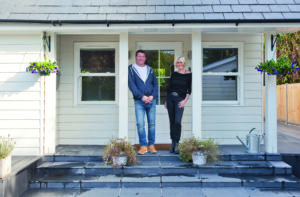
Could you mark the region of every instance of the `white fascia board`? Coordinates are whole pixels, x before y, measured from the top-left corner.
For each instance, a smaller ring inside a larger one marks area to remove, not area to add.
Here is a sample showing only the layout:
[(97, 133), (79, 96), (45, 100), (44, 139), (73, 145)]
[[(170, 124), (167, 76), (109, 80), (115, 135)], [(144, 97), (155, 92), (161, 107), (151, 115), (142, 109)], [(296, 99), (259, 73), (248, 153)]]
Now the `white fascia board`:
[(143, 32), (148, 29), (160, 29), (160, 32), (156, 33), (161, 33), (165, 30), (174, 30), (174, 32), (190, 32), (194, 30), (199, 30), (203, 32), (222, 32), (222, 29), (226, 30), (226, 32), (264, 32), (274, 31), (279, 33), (282, 32), (295, 32), (300, 30), (300, 23), (238, 23), (238, 26), (234, 23), (221, 23), (201, 24), (197, 24), (189, 23), (191, 24), (175, 23), (174, 27), (171, 23), (161, 24), (109, 24), (109, 27), (105, 24), (66, 24), (62, 23), (62, 25), (45, 24), (41, 24), (9, 23), (1, 23), (0, 28), (1, 33), (16, 31), (22, 33), (48, 31), (46, 32), (68, 33), (84, 33), (99, 34), (103, 33), (118, 34), (122, 31), (126, 30), (130, 32)]

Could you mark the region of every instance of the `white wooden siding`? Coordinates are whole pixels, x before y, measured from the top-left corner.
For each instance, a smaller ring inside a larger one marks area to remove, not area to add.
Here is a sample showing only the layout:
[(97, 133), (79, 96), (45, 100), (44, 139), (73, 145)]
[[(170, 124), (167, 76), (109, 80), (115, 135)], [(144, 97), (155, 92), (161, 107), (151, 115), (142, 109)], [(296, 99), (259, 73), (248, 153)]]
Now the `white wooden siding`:
[(203, 106), (203, 121), (202, 119), (203, 127), (203, 138), (213, 138), (222, 144), (235, 144), (239, 143), (235, 136), (240, 136), (244, 138), (251, 128), (255, 128), (259, 131), (262, 131), (262, 125), (263, 121), (262, 112), (262, 77), (254, 68), (262, 59), (262, 34), (242, 34), (235, 33), (231, 34), (203, 34), (203, 42), (243, 42), (244, 46), (243, 62), (244, 66), (243, 71), (243, 83), (244, 103), (241, 105), (231, 106), (219, 105)]
[(15, 155), (36, 155), (40, 154), (40, 139), (41, 127), (40, 123), (41, 103), (41, 87), (39, 75), (35, 74), (26, 73), (26, 68), (30, 61), (40, 60), (42, 51), (42, 42), (41, 35), (7, 35), (1, 34), (0, 37), (0, 135), (4, 137), (11, 136), (16, 143), (16, 146), (13, 153)]
[[(58, 48), (58, 58), (60, 66), (60, 74), (58, 77), (57, 102), (57, 134), (58, 144), (100, 144), (108, 144), (110, 137), (118, 137), (118, 104), (74, 104), (74, 88), (77, 88), (74, 83), (74, 42), (119, 42), (119, 36), (106, 36), (108, 35), (92, 36), (85, 35), (75, 36), (63, 35), (58, 37), (59, 43)], [(116, 77), (118, 77), (118, 73), (116, 73)]]

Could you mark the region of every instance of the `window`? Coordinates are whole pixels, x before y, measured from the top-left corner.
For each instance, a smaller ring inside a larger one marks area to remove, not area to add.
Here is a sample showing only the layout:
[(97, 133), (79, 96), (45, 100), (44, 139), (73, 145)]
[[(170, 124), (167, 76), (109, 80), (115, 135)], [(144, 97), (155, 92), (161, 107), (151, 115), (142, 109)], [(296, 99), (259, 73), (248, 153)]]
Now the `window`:
[(80, 104), (114, 103), (116, 100), (116, 72), (117, 54), (116, 45), (113, 43), (86, 43), (75, 43), (75, 63), (74, 67), (75, 73), (75, 83), (77, 86), (75, 89), (75, 98), (77, 98), (77, 103)]
[(240, 104), (241, 100), (241, 84), (242, 54), (242, 44), (233, 44), (229, 46), (228, 44), (222, 46), (222, 44), (213, 44), (205, 43), (203, 46), (203, 72), (202, 85), (203, 95), (202, 93), (204, 103), (209, 103), (214, 104), (221, 103)]

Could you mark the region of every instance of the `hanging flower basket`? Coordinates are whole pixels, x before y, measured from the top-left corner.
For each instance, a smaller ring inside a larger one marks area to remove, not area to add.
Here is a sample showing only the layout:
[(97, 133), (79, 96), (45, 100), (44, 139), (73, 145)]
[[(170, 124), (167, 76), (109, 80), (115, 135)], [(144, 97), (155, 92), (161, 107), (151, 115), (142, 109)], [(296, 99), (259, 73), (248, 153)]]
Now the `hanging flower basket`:
[(38, 62), (40, 61), (30, 62), (30, 65), (26, 68), (26, 72), (27, 72), (34, 73), (32, 74), (38, 73), (42, 76), (48, 76), (52, 73), (58, 73), (59, 71), (59, 66), (58, 66), (56, 61), (53, 61), (45, 59), (44, 61)]
[(296, 65), (296, 60), (297, 59), (293, 60), (293, 56), (291, 54), (290, 58), (286, 57), (281, 57), (276, 60), (278, 61), (276, 61), (272, 59), (265, 62), (262, 62), (254, 68), (258, 71), (262, 73), (266, 73), (269, 75), (274, 75), (283, 76), (283, 82), (287, 81), (287, 75), (290, 74), (295, 73), (299, 70), (299, 66)]

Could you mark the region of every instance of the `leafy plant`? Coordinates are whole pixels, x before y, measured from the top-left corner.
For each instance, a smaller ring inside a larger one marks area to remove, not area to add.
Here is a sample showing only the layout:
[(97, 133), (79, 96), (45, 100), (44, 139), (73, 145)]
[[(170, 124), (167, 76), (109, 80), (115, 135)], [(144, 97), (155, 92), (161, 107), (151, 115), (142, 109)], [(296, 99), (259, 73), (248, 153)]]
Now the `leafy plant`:
[(260, 64), (254, 68), (261, 73), (266, 73), (269, 75), (276, 75), (283, 76), (282, 82), (287, 82), (288, 78), (288, 74), (295, 73), (300, 69), (298, 68), (300, 67), (296, 66), (296, 59), (294, 60), (290, 60), (294, 58), (293, 57), (291, 54), (291, 59), (287, 57), (281, 57), (276, 61), (272, 59), (265, 62), (258, 63)]
[[(296, 64), (300, 66), (300, 31), (296, 31), (298, 32), (290, 33), (280, 33), (280, 37), (278, 41), (277, 42), (277, 57), (286, 57), (290, 55), (288, 54), (292, 54), (295, 59), (297, 60)], [(289, 73), (285, 76), (279, 76), (277, 78), (277, 84), (288, 83), (299, 83), (300, 81), (300, 72), (298, 69), (298, 72), (294, 73)], [(283, 80), (284, 77), (287, 79)]]
[(130, 142), (126, 141), (126, 139), (124, 138), (112, 138), (111, 140), (110, 138), (110, 143), (106, 146), (103, 152), (103, 160), (105, 161), (105, 165), (110, 164), (114, 165), (115, 166), (112, 161), (112, 157), (115, 156), (119, 156), (123, 154), (127, 156), (127, 164), (125, 165), (136, 165), (137, 163), (136, 157), (136, 153), (133, 147)]
[(192, 160), (192, 153), (195, 151), (201, 151), (205, 154), (207, 158), (207, 162), (210, 163), (218, 160), (219, 149), (217, 143), (216, 143), (211, 139), (205, 140), (201, 140), (194, 137), (190, 137), (192, 138), (184, 139), (179, 145), (179, 151), (180, 155), (179, 156), (184, 162), (188, 162)]
[(59, 68), (56, 61), (53, 61), (45, 59), (44, 61), (38, 62), (40, 61), (30, 62), (30, 65), (26, 68), (26, 72), (36, 73), (40, 73), (40, 75), (50, 75), (50, 73), (57, 73), (59, 72)]
[(9, 135), (8, 138), (2, 138), (2, 136), (0, 136), (0, 159), (4, 159), (10, 155), (14, 148), (14, 143), (10, 137)]

